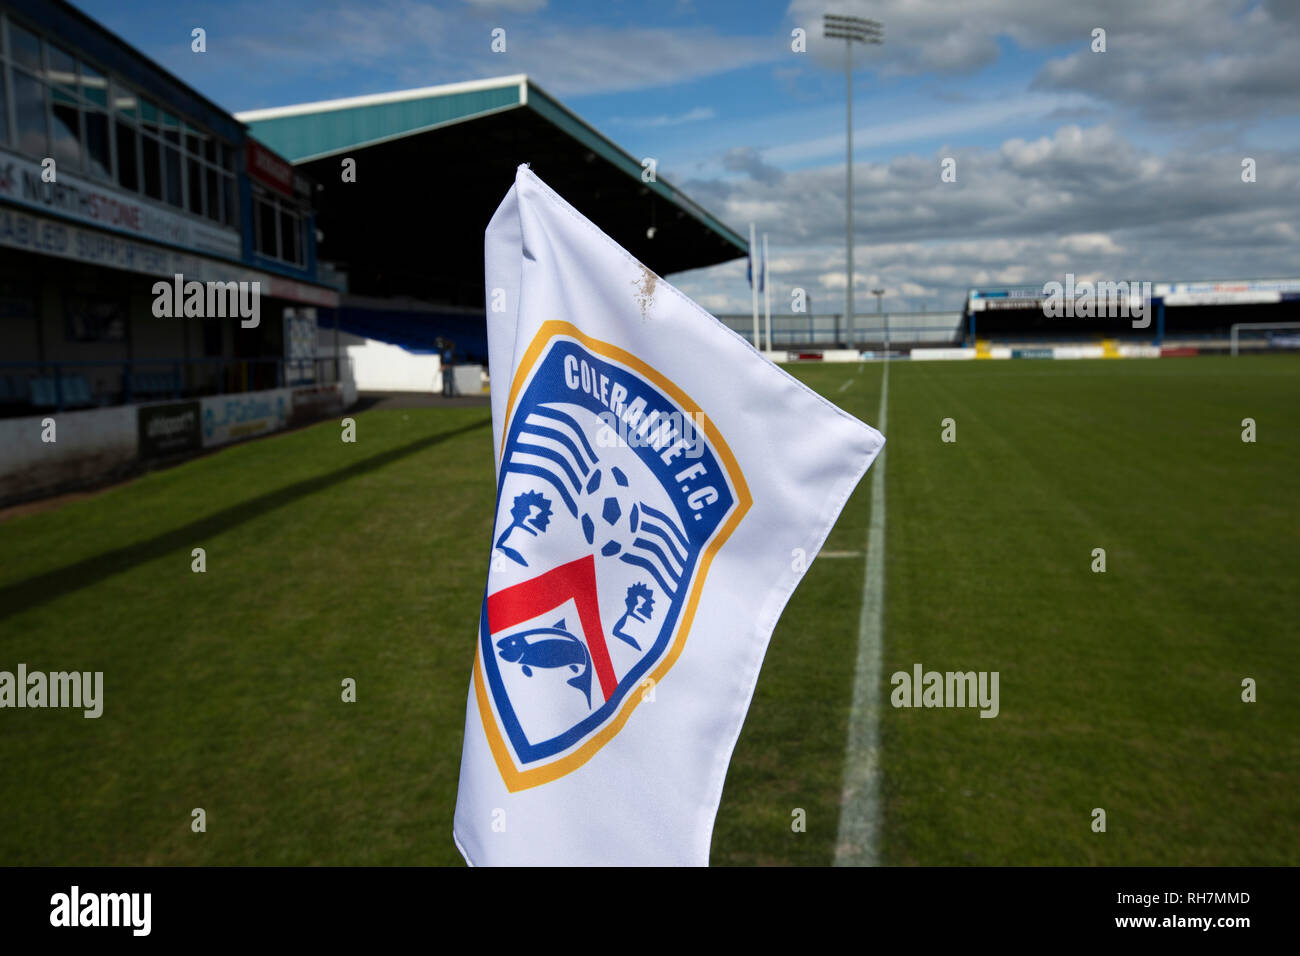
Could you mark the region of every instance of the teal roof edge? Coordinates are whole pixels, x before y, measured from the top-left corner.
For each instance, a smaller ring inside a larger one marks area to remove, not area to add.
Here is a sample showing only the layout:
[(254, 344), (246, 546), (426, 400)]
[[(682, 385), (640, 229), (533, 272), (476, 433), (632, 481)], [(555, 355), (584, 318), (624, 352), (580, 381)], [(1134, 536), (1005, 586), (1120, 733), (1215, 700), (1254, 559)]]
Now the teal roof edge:
[(748, 241), (662, 178), (644, 182), (642, 162), (626, 152), (526, 77), (504, 78), (498, 83), (451, 84), (444, 92), (438, 87), (392, 94), (236, 114), (248, 126), (249, 134), (291, 162), (300, 163), (425, 132), (510, 109), (527, 108), (692, 217), (735, 247), (738, 257), (748, 254)]

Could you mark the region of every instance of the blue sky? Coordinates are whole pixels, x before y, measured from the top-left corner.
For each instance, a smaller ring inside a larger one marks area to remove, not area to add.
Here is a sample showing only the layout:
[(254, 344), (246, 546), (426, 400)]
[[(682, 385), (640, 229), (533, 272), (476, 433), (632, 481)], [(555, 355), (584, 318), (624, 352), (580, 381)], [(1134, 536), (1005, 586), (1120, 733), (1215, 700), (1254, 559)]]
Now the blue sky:
[[(857, 52), (854, 88), (857, 264), (855, 287), (886, 286), (893, 308), (957, 308), (972, 283), (1052, 280), (1065, 274), (1165, 279), (1300, 273), (1300, 237), (1295, 228), (1300, 67), (1300, 5), (1289, 0), (1175, 0), (1146, 4), (1120, 0), (782, 0), (778, 2), (487, 0), (415, 0), (230, 2), (79, 0), (78, 6), (232, 112), (523, 72), (633, 154), (657, 158), (660, 172), (743, 233), (752, 219), (770, 236), (777, 288), (812, 287), (816, 302), (833, 302), (843, 291), (844, 44), (821, 39), (820, 15), (828, 10), (874, 17), (885, 23), (886, 43)], [(748, 309), (743, 262), (672, 278), (714, 312)], [(1238, 166), (1245, 155), (1257, 158), (1258, 182), (1242, 184)], [(190, 52), (190, 30), (207, 30), (207, 53)], [(944, 157), (957, 160), (958, 182), (939, 182)], [(791, 50), (791, 30), (807, 29), (808, 52)], [(506, 29), (507, 52), (489, 49), (494, 27)], [(1108, 33), (1105, 54), (1089, 49), (1098, 26)]]

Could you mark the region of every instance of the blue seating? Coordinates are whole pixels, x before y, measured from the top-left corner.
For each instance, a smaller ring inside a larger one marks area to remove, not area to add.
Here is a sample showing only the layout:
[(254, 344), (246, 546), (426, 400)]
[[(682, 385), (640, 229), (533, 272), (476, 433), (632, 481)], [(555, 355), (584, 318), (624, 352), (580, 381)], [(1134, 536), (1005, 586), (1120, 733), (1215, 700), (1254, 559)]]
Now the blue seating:
[(140, 396), (171, 394), (175, 388), (173, 375), (169, 372), (161, 373), (136, 373), (131, 376), (131, 390), (133, 395)]
[[(67, 408), (88, 406), (95, 404), (88, 381), (82, 376), (64, 376), (61, 380), (63, 407)], [(42, 408), (58, 407), (59, 399), (55, 378), (51, 377), (40, 377), (31, 380), (31, 405)]]
[(39, 377), (31, 380), (31, 396), (32, 404), (37, 407), (53, 407), (57, 405), (57, 398), (53, 378), (47, 377)]
[(9, 405), (28, 403), (30, 396), (27, 377), (20, 376), (0, 375), (0, 404)]
[(62, 382), (64, 405), (69, 407), (93, 405), (94, 401), (88, 380), (81, 376), (64, 377)]

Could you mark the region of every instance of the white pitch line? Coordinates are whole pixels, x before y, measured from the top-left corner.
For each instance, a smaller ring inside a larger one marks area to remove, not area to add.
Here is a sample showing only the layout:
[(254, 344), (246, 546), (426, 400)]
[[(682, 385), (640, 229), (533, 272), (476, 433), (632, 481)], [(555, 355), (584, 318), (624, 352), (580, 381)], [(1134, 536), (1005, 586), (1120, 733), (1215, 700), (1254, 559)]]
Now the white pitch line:
[[(834, 861), (835, 866), (873, 866), (878, 864), (879, 794), (879, 735), (884, 583), (885, 519), (885, 452), (883, 448), (874, 463), (869, 525), (854, 685), (844, 763), (840, 818)], [(879, 410), (875, 427), (884, 434), (887, 428), (888, 380), (890, 363), (885, 361), (883, 370)]]

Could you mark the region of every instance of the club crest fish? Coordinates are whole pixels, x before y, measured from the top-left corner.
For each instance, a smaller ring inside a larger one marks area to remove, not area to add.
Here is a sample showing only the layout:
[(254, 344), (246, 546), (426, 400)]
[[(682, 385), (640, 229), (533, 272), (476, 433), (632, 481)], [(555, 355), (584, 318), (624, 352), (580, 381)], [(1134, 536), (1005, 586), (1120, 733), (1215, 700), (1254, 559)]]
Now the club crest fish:
[[(512, 663), (519, 663), (525, 677), (532, 677), (532, 668), (549, 669), (567, 667), (576, 674), (566, 682), (584, 693), (589, 709), (591, 705), (591, 660), (585, 645), (575, 636), (568, 632), (565, 620), (561, 619), (550, 628), (537, 628), (506, 637), (496, 642), (501, 658)], [(530, 643), (529, 637), (537, 638)]]

